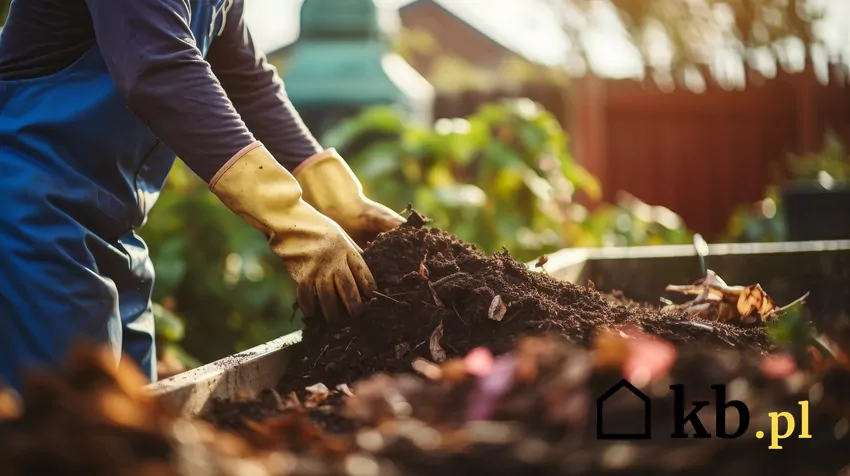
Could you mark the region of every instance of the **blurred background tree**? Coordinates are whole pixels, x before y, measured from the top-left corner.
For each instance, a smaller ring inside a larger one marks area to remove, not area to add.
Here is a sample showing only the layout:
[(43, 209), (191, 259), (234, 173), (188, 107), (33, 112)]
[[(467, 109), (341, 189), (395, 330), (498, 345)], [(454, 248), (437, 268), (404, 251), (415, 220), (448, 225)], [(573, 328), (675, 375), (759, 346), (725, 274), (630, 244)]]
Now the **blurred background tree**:
[[(693, 69), (694, 65), (708, 65), (717, 60), (718, 53), (725, 53), (725, 59), (735, 58), (749, 62), (768, 61), (775, 63), (788, 64), (791, 55), (799, 53), (804, 57), (820, 53), (821, 41), (817, 34), (816, 24), (824, 16), (825, 2), (818, 0), (546, 0), (560, 12), (561, 23), (576, 45), (582, 45), (581, 37), (587, 28), (597, 22), (610, 20), (611, 15), (615, 15), (625, 29), (625, 36), (641, 55), (645, 64), (663, 72), (682, 73)], [(586, 59), (586, 52), (579, 47), (575, 53)]]

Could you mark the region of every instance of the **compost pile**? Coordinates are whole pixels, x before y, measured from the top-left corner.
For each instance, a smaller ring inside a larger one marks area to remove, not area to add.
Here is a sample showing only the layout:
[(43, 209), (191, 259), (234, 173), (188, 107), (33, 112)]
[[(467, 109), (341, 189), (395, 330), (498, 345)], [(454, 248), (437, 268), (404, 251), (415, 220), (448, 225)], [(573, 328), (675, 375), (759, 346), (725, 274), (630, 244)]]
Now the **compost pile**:
[(268, 463), (264, 453), (237, 436), (216, 429), (207, 423), (183, 419), (169, 410), (144, 390), (145, 379), (137, 367), (127, 363), (116, 368), (111, 350), (79, 345), (58, 373), (31, 373), (27, 377), (22, 395), (0, 385), (0, 467), (4, 475), (53, 474), (156, 475), (217, 474), (239, 474)]
[[(592, 285), (583, 286), (554, 279), (543, 272), (532, 271), (504, 251), (489, 256), (445, 231), (426, 227), (427, 219), (413, 210), (405, 225), (380, 236), (366, 248), (364, 256), (378, 283), (379, 294), (364, 305), (357, 317), (341, 324), (327, 323), (319, 319), (309, 321), (303, 332), (300, 358), (276, 391), (280, 396), (296, 391), (301, 399), (310, 395), (304, 388), (320, 383), (331, 389), (380, 372), (394, 373), (410, 371), (411, 362), (420, 357), (439, 363), (449, 357), (462, 355), (474, 348), (484, 346), (497, 355), (509, 351), (520, 337), (550, 333), (577, 345), (587, 347), (598, 332), (632, 327), (679, 345), (698, 343), (714, 349), (732, 348), (758, 353), (770, 350), (770, 343), (760, 327), (747, 328), (709, 320), (682, 312), (666, 312), (647, 306), (623, 305), (595, 290)], [(267, 391), (258, 399), (241, 402), (220, 402), (206, 418), (222, 427), (241, 429), (245, 418), (262, 419), (276, 412), (278, 398)], [(333, 415), (321, 413), (317, 415), (329, 430), (349, 430), (351, 426)], [(335, 397), (344, 392), (333, 391)]]
[[(8, 392), (0, 392), (0, 466), (9, 473), (154, 474), (442, 475), (489, 474), (720, 474), (833, 475), (850, 470), (850, 362), (845, 349), (806, 349), (789, 353), (773, 347), (760, 325), (748, 327), (707, 319), (704, 312), (688, 312), (702, 300), (681, 311), (639, 305), (597, 292), (593, 287), (560, 282), (541, 272), (533, 272), (504, 252), (488, 256), (444, 231), (425, 227), (425, 219), (413, 211), (406, 225), (382, 235), (365, 250), (365, 257), (379, 284), (379, 295), (365, 304), (357, 317), (341, 323), (307, 322), (298, 360), (277, 388), (213, 404), (204, 421), (183, 419), (141, 392), (139, 372), (111, 368), (107, 354), (81, 350), (58, 376), (32, 376), (22, 405)], [(695, 420), (680, 426), (676, 417), (689, 414), (698, 400), (708, 404), (697, 412), (698, 425), (712, 437), (695, 439)], [(718, 400), (745, 402), (745, 409), (731, 407), (717, 419)], [(599, 438), (648, 431), (650, 439), (624, 440)], [(786, 412), (796, 420), (794, 429), (783, 416), (774, 429), (769, 412)], [(785, 435), (780, 450), (768, 450), (774, 435)], [(675, 385), (682, 385), (682, 408), (677, 410)], [(679, 426), (688, 438), (670, 438)], [(719, 398), (714, 385), (724, 385)]]

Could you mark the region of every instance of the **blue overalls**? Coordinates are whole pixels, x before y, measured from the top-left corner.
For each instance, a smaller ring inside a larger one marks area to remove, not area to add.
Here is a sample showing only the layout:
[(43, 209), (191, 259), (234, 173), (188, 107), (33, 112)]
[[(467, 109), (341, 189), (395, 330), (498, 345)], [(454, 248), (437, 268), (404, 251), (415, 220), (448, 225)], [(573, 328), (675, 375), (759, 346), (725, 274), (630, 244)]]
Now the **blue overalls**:
[[(146, 221), (176, 157), (130, 109), (116, 90), (97, 45), (70, 66), (54, 74), (27, 80), (0, 81), (0, 380), (19, 388), (23, 370), (32, 365), (60, 365), (75, 342), (82, 339), (110, 345), (118, 362), (122, 353), (134, 359), (152, 381), (156, 380), (154, 321), (151, 304), (154, 271), (144, 242), (134, 231)], [(222, 27), (226, 0), (191, 0), (191, 28), (198, 47), (205, 56), (210, 44)]]

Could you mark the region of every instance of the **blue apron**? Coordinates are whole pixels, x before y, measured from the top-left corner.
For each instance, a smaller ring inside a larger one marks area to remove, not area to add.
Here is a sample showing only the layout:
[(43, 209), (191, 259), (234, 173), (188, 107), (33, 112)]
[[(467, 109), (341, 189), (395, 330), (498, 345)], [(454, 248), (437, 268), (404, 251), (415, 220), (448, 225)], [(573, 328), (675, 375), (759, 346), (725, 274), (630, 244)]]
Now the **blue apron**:
[[(123, 354), (132, 358), (153, 382), (156, 378), (156, 359), (151, 294), (155, 275), (145, 242), (134, 231), (146, 221), (176, 157), (125, 104), (117, 91), (96, 45), (68, 68), (47, 76), (24, 80), (0, 81), (0, 380), (19, 388), (23, 371), (30, 366), (53, 367), (63, 362), (74, 342), (109, 343), (118, 362)], [(191, 27), (198, 48), (205, 56), (212, 40), (221, 31), (227, 0), (191, 0)]]

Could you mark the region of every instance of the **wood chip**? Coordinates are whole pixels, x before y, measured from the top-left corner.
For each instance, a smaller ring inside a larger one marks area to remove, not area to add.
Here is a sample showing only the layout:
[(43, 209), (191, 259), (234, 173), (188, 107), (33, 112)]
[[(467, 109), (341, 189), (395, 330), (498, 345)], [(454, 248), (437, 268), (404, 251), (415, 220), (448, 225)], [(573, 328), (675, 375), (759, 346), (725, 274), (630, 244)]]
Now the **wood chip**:
[(411, 364), (414, 370), (420, 374), (431, 380), (440, 380), (442, 376), (442, 372), (441, 368), (437, 365), (424, 359), (418, 358)]
[(499, 322), (503, 319), (506, 313), (507, 308), (503, 302), (500, 295), (495, 295), (489, 307), (488, 314), (489, 319)]

